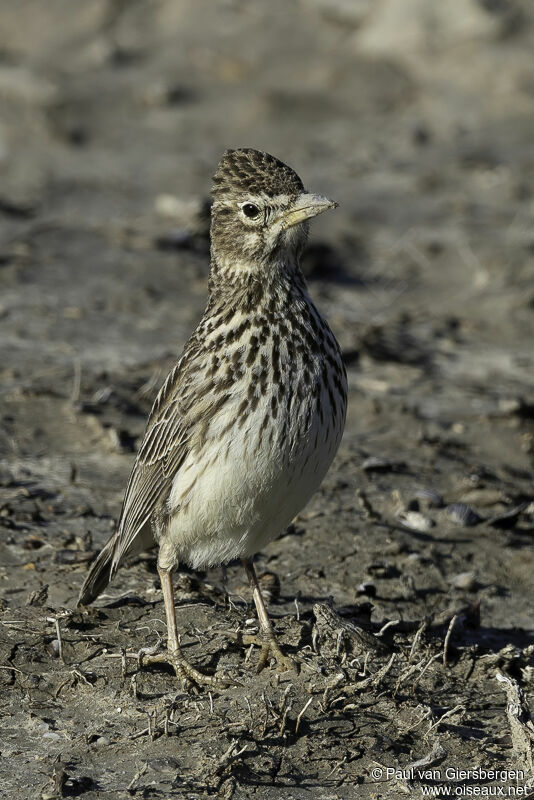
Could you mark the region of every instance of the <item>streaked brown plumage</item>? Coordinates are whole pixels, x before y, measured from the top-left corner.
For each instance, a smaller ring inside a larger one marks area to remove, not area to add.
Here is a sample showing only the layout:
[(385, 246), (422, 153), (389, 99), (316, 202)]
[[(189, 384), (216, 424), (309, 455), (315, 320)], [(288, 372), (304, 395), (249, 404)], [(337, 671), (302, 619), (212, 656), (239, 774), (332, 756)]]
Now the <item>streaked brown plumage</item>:
[(282, 665), (287, 663), (279, 649), (257, 585), (251, 556), (287, 526), (322, 481), (340, 442), (346, 411), (346, 378), (337, 341), (309, 297), (298, 262), (308, 234), (308, 219), (335, 205), (329, 199), (306, 193), (294, 170), (267, 153), (245, 149), (225, 152), (214, 178), (212, 217), (212, 248), (208, 304), (200, 322), (156, 398), (129, 481), (118, 528), (92, 566), (80, 594), (79, 604), (90, 603), (106, 586), (124, 557), (159, 544), (158, 569), (162, 582), (169, 634), (168, 653), (151, 659), (171, 661), (179, 674), (198, 683), (214, 681), (187, 664), (179, 647), (172, 594), (171, 572), (182, 561), (198, 569), (242, 558), (251, 582), (264, 642), (259, 667), (265, 664), (270, 651)]

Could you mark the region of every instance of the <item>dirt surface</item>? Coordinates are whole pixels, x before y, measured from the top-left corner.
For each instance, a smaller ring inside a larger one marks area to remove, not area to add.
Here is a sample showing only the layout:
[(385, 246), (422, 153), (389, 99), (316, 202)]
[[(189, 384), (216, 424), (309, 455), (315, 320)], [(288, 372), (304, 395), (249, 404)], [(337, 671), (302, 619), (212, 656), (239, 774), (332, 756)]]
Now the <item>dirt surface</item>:
[[(534, 199), (534, 10), (528, 1), (320, 0), (249, 2), (85, 0), (74, 9), (70, 0), (0, 2), (0, 450), (0, 741), (2, 798), (235, 798), (339, 800), (420, 796), (423, 785), (489, 794), (490, 788), (525, 786), (532, 777), (532, 729), (525, 706), (514, 716), (521, 690), (532, 707), (534, 526)], [(239, 146), (269, 150), (296, 168), (308, 188), (337, 198), (340, 209), (317, 220), (304, 262), (312, 293), (342, 343), (349, 375), (349, 412), (343, 445), (321, 489), (287, 532), (257, 556), (274, 622), (288, 653), (299, 657), (300, 673), (254, 672), (259, 650), (240, 641), (255, 626), (252, 602), (238, 564), (204, 573), (180, 572), (175, 598), (183, 646), (194, 664), (240, 683), (225, 690), (188, 695), (168, 670), (140, 667), (136, 653), (165, 639), (164, 611), (152, 552), (125, 566), (93, 609), (73, 610), (89, 562), (113, 530), (133, 457), (153, 397), (204, 308), (209, 250), (206, 209), (211, 175), (224, 148)], [(459, 774), (477, 767), (501, 771), (497, 777)], [(385, 772), (415, 765), (415, 776)]]

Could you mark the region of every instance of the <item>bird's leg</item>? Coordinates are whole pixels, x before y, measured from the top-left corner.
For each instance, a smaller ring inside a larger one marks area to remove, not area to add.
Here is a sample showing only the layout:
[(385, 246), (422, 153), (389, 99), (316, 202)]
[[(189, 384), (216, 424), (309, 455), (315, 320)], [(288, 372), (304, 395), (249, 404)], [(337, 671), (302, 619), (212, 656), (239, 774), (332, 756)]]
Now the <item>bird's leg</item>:
[(291, 659), (284, 655), (276, 638), (274, 630), (266, 608), (262, 594), (260, 589), (254, 564), (252, 559), (243, 559), (242, 562), (248, 577), (249, 584), (252, 590), (254, 602), (256, 607), (260, 628), (260, 633), (261, 651), (257, 668), (258, 673), (265, 667), (268, 662), (269, 656), (273, 654), (280, 672), (295, 669), (296, 665)]
[(206, 675), (195, 668), (187, 661), (182, 651), (179, 640), (176, 621), (172, 575), (170, 570), (163, 569), (158, 566), (158, 572), (162, 587), (168, 634), (167, 652), (153, 655), (143, 655), (142, 660), (143, 664), (166, 663), (171, 664), (178, 678), (182, 679), (188, 684), (204, 685), (214, 688), (223, 688), (229, 685), (230, 681), (220, 680), (212, 676)]

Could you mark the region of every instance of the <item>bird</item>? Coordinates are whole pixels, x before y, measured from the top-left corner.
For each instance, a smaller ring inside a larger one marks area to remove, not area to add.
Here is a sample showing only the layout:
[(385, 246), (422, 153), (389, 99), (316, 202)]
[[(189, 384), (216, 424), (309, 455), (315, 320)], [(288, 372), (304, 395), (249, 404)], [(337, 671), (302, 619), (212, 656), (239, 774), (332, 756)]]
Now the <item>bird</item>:
[(241, 559), (248, 578), (259, 620), (259, 671), (272, 661), (280, 672), (295, 666), (279, 646), (258, 582), (253, 556), (290, 525), (321, 483), (339, 447), (346, 419), (347, 381), (340, 346), (309, 294), (300, 263), (308, 236), (310, 219), (338, 205), (330, 199), (307, 191), (297, 173), (281, 160), (263, 151), (243, 147), (225, 151), (213, 179), (210, 235), (211, 245), (207, 303), (204, 314), (155, 398), (127, 485), (118, 526), (93, 563), (81, 589), (77, 605), (87, 606), (104, 590), (124, 559), (158, 545), (157, 568), (161, 584), (167, 625), (167, 652), (144, 656), (144, 663), (168, 662), (185, 685), (221, 685), (217, 676), (204, 674), (185, 659), (180, 643), (175, 610), (172, 573), (181, 563), (200, 570)]

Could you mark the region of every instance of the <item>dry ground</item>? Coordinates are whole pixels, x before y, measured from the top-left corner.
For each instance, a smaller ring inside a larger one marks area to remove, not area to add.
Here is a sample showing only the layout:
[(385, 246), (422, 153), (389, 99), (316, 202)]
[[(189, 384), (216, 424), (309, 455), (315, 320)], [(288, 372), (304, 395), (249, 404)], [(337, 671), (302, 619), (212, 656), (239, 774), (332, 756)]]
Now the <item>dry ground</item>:
[[(528, 714), (506, 715), (507, 696), (521, 690), (533, 706), (534, 395), (533, 72), (534, 17), (529, 2), (310, 0), (291, 3), (86, 0), (74, 14), (68, 0), (0, 2), (0, 333), (2, 389), (0, 415), (0, 748), (4, 797), (30, 798), (315, 798), (322, 800), (419, 796), (422, 780), (377, 778), (377, 770), (423, 762), (419, 769), (520, 769), (524, 785), (532, 775)], [(346, 434), (338, 458), (319, 492), (289, 530), (257, 556), (275, 623), (288, 652), (300, 658), (300, 674), (254, 673), (257, 655), (238, 640), (253, 625), (251, 601), (239, 566), (202, 574), (180, 572), (175, 595), (184, 647), (196, 665), (235, 677), (240, 686), (190, 697), (165, 669), (141, 669), (132, 654), (165, 638), (163, 609), (153, 553), (126, 565), (93, 610), (72, 610), (89, 562), (112, 530), (136, 446), (155, 392), (203, 310), (208, 262), (205, 201), (216, 162), (226, 146), (264, 147), (295, 166), (309, 187), (339, 199), (340, 209), (318, 221), (304, 262), (312, 293), (343, 344), (351, 390)], [(517, 784), (502, 779), (458, 779), (461, 788)]]

